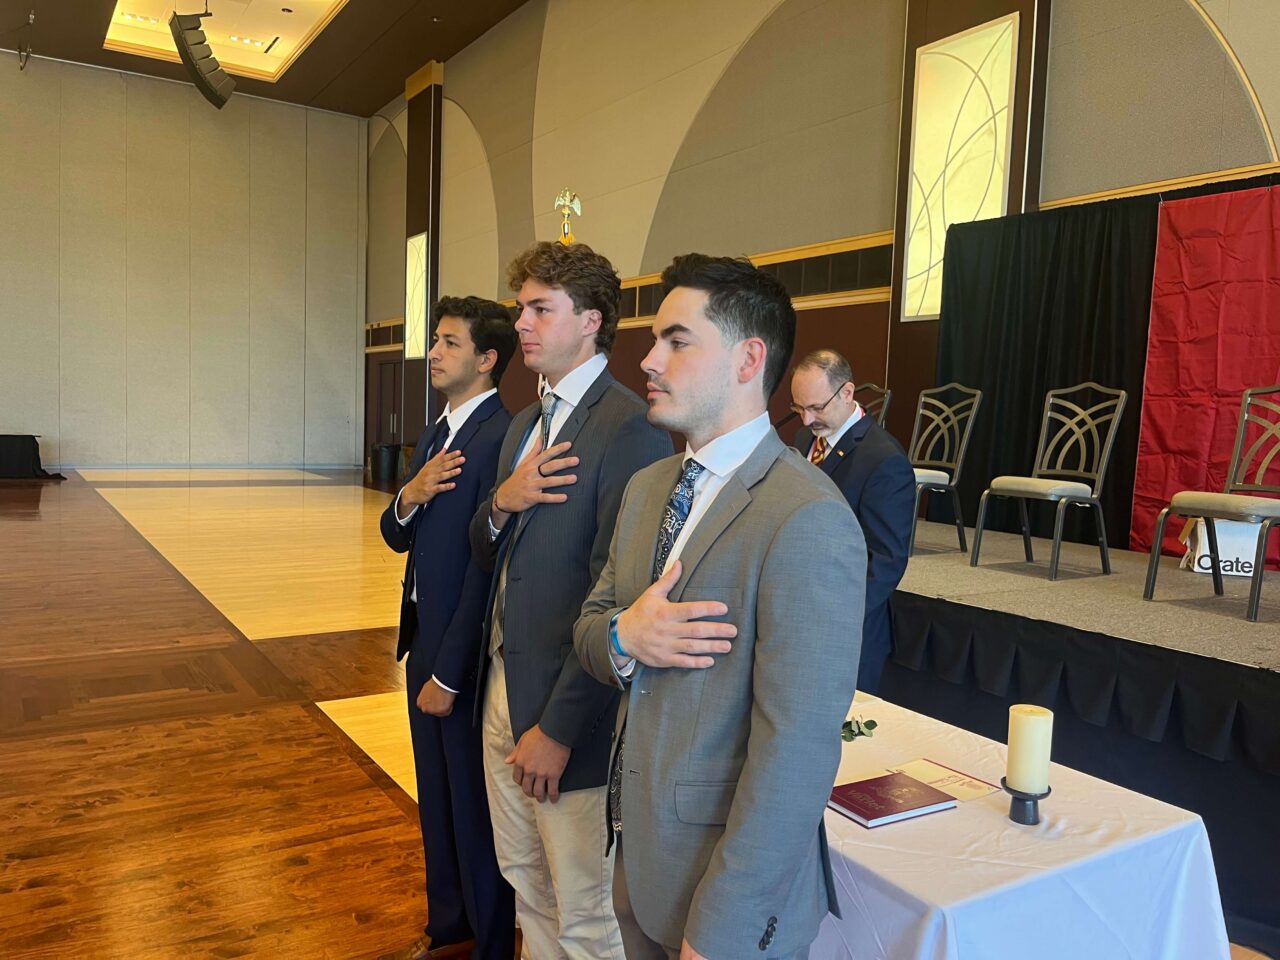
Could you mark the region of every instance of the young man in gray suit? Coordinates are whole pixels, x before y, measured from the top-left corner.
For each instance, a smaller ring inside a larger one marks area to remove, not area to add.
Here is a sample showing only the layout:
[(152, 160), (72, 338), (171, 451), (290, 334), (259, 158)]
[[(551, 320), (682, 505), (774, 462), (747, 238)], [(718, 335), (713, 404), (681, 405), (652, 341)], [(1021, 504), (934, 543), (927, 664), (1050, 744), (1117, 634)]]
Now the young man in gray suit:
[(471, 521), (471, 543), (477, 561), (495, 571), (485, 633), (488, 641), (478, 666), (486, 780), (498, 862), (514, 893), (527, 956), (576, 960), (622, 959), (622, 946), (612, 906), (610, 857), (605, 818), (608, 759), (619, 694), (586, 674), (573, 651), (573, 626), (585, 597), (603, 567), (623, 490), (635, 471), (671, 453), (670, 436), (647, 422), (643, 401), (612, 378), (605, 364), (617, 327), (621, 282), (609, 261), (582, 244), (538, 243), (516, 259), (508, 273), (520, 313), (515, 327), (526, 366), (541, 376), (541, 398), (514, 417), (503, 442), (494, 490)]
[(655, 343), (647, 358), (649, 421), (688, 437), (688, 450), (637, 473), (624, 496), (608, 561), (575, 626), (575, 646), (588, 673), (629, 691), (610, 772), (611, 823), (617, 839), (614, 898), (628, 960), (805, 957), (824, 915), (838, 911), (822, 820), (840, 756), (840, 728), (854, 694), (863, 610), (866, 550), (857, 521), (832, 481), (782, 442), (769, 422), (765, 405), (784, 374), (794, 341), (795, 315), (784, 287), (745, 261), (691, 254), (677, 259), (663, 274), (664, 300), (653, 325)]

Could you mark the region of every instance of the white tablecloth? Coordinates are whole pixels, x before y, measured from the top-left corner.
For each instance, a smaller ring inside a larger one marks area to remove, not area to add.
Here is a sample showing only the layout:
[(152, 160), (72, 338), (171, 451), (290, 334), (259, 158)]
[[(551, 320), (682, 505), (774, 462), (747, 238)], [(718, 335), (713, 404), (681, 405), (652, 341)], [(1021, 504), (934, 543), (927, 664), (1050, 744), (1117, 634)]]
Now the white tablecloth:
[[(1031, 828), (1008, 821), (1009, 797), (1003, 792), (958, 804), (958, 808), (869, 830), (831, 810), (825, 816), (843, 919), (827, 918), (811, 951), (811, 960), (1076, 960), (1228, 960), (1229, 949), (1207, 834), (1198, 815), (1054, 764), (1051, 775), (1052, 796), (1041, 803), (1041, 824)], [(874, 736), (845, 743), (838, 782), (846, 782), (918, 758), (926, 758), (998, 785), (1005, 768), (1006, 746), (882, 701), (858, 702), (851, 714), (880, 723)]]

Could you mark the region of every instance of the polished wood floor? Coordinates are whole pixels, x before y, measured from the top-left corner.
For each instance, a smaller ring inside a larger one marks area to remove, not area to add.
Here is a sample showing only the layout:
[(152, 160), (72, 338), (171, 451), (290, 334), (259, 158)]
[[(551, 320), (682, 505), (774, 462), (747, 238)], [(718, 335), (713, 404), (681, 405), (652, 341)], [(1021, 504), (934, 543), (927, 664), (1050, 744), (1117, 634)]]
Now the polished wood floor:
[[(375, 957), (412, 941), (425, 918), (422, 856), (413, 801), (316, 703), (383, 694), (400, 701), (404, 678), (392, 655), (400, 565), (381, 545), (370, 522), (387, 498), (348, 481), (309, 477), (141, 476), (88, 481), (74, 475), (64, 483), (0, 482), (0, 901), (0, 958)], [(279, 573), (288, 585), (251, 594), (249, 580)], [(316, 593), (343, 591), (341, 601), (312, 616)], [(322, 563), (341, 565), (324, 585), (315, 586)], [(271, 638), (252, 642), (240, 623)], [(293, 542), (293, 558), (272, 539)]]
[(229, 481), (216, 485), (195, 484), (102, 486), (98, 492), (251, 640), (378, 627), (392, 624), (399, 599), (403, 558), (385, 547), (376, 524), (390, 496), (352, 483), (308, 484), (272, 484)]

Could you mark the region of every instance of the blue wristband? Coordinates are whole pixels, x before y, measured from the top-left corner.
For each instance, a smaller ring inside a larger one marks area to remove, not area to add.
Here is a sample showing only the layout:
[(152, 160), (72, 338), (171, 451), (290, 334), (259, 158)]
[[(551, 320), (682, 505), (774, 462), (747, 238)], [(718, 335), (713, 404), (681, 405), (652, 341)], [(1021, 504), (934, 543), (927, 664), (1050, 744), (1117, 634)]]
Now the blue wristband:
[(622, 611), (620, 611), (611, 618), (609, 626), (609, 637), (611, 646), (614, 653), (618, 656), (631, 659), (631, 657), (622, 646), (619, 639), (617, 628), (617, 621)]

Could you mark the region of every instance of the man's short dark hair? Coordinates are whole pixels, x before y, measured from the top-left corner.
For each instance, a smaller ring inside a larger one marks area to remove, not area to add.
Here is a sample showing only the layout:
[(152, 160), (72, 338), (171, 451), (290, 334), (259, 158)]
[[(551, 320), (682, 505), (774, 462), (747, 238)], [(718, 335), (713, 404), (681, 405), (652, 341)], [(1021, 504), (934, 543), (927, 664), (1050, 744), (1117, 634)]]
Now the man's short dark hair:
[(789, 295), (781, 282), (762, 271), (745, 258), (713, 257), (696, 253), (677, 257), (662, 273), (663, 296), (678, 286), (705, 291), (708, 295), (705, 314), (728, 342), (737, 343), (752, 337), (760, 337), (767, 347), (763, 384), (765, 397), (771, 397), (781, 381), (789, 363), (794, 345), (796, 322), (795, 312)]
[(611, 350), (616, 336), (621, 298), (621, 280), (610, 261), (584, 243), (562, 244), (558, 242), (543, 241), (534, 244), (514, 259), (508, 269), (507, 279), (511, 290), (518, 292), (526, 279), (533, 279), (549, 287), (563, 289), (570, 298), (577, 313), (590, 309), (598, 310), (602, 317), (595, 338), (596, 352), (608, 354)]
[(847, 359), (837, 351), (829, 348), (823, 348), (809, 353), (796, 364), (796, 371), (807, 368), (822, 371), (831, 389), (837, 390), (847, 383), (855, 383), (851, 367)]
[(436, 327), (443, 316), (457, 317), (466, 323), (477, 354), (483, 354), (490, 350), (496, 351), (495, 363), (489, 374), (493, 386), (497, 387), (504, 372), (517, 347), (518, 337), (514, 328), (514, 318), (510, 309), (497, 302), (474, 296), (460, 297), (445, 297), (437, 301), (432, 310), (432, 328)]

